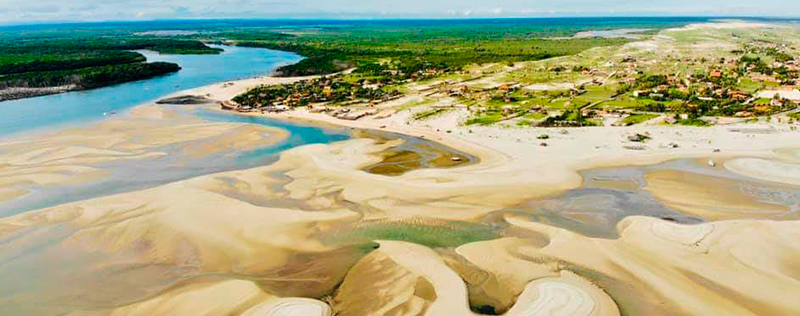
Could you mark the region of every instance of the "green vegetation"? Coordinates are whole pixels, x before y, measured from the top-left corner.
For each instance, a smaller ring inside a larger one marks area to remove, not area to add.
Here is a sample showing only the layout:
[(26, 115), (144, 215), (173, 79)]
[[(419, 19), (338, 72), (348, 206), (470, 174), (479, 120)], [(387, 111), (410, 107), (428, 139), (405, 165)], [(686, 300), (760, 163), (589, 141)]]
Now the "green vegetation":
[(158, 76), (180, 70), (180, 65), (165, 63), (146, 63), (146, 59), (143, 55), (130, 50), (151, 50), (166, 54), (217, 54), (223, 50), (210, 47), (196, 40), (185, 40), (170, 38), (153, 38), (131, 35), (108, 37), (98, 34), (89, 34), (65, 32), (49, 32), (45, 33), (0, 34), (0, 89), (10, 89), (5, 91), (0, 91), (0, 101), (53, 93), (69, 90), (89, 89)]
[(125, 64), (146, 61), (143, 55), (134, 52), (120, 51), (94, 51), (84, 52), (46, 53), (41, 51), (35, 52), (23, 52), (17, 53), (12, 50), (0, 48), (0, 75), (15, 74), (19, 73), (52, 71), (76, 69), (110, 65)]
[(0, 89), (15, 87), (40, 88), (73, 85), (80, 89), (88, 89), (144, 79), (179, 71), (180, 67), (173, 63), (155, 62), (153, 63), (137, 63), (85, 68), (74, 70), (69, 70), (14, 74), (1, 77)]
[[(327, 87), (285, 87), (278, 89), (266, 89), (239, 99), (253, 108), (274, 105), (277, 100), (295, 106), (321, 101), (337, 103), (364, 99), (372, 101), (391, 98), (408, 88), (404, 83), (463, 76), (470, 65), (494, 63), (507, 68), (520, 62), (572, 55), (597, 47), (620, 45), (630, 39), (569, 38), (577, 32), (597, 29), (638, 28), (659, 29), (692, 22), (700, 22), (704, 19), (672, 19), (628, 18), (624, 19), (515, 19), (447, 21), (287, 21), (159, 21), (140, 23), (110, 23), (62, 25), (38, 25), (0, 28), (0, 83), (3, 87), (38, 88), (53, 84), (72, 85), (83, 88), (100, 86), (121, 80), (134, 80), (145, 74), (155, 74), (170, 67), (156, 66), (126, 66), (145, 62), (142, 55), (130, 51), (145, 49), (168, 54), (216, 54), (222, 50), (203, 44), (210, 43), (269, 48), (294, 52), (307, 57), (298, 63), (280, 68), (277, 74), (287, 76), (336, 73), (349, 68), (357, 68), (354, 73), (343, 78), (341, 87), (332, 87), (331, 94), (319, 90)], [(608, 97), (616, 91), (598, 87), (576, 100), (574, 104), (584, 105)], [(589, 67), (575, 66), (553, 72), (573, 79), (579, 73), (589, 71)], [(476, 122), (484, 124), (509, 114), (490, 114)], [(549, 105), (566, 105), (569, 97)], [(129, 76), (111, 73), (132, 70)], [(525, 99), (511, 96), (518, 100), (509, 102), (518, 105)], [(92, 82), (108, 76), (116, 80)], [(380, 84), (377, 88), (364, 88), (373, 84)]]
[(464, 123), (467, 125), (490, 125), (499, 121), (503, 119), (502, 113), (495, 112), (491, 113), (485, 115), (469, 119)]
[(416, 113), (413, 116), (415, 120), (422, 120), (427, 119), (442, 113), (444, 112), (444, 109), (438, 108), (434, 109), (431, 109), (424, 111)]
[(659, 115), (643, 113), (645, 114), (639, 113), (635, 113), (623, 119), (621, 123), (625, 126), (629, 126), (639, 124), (648, 121), (657, 117)]
[(298, 107), (320, 102), (339, 103), (353, 101), (368, 101), (383, 102), (400, 96), (399, 92), (390, 88), (384, 88), (383, 83), (373, 83), (363, 78), (353, 82), (345, 75), (334, 76), (300, 81), (296, 83), (276, 86), (264, 86), (253, 89), (232, 99), (244, 109), (274, 108), (280, 106)]
[[(381, 72), (385, 70), (396, 70), (409, 73), (430, 69), (453, 71), (461, 70), (465, 65), (498, 62), (510, 62), (541, 59), (574, 54), (593, 47), (621, 44), (625, 40), (589, 39), (551, 40), (530, 38), (513, 40), (498, 38), (482, 39), (456, 36), (448, 38), (430, 38), (411, 36), (407, 38), (399, 38), (395, 35), (385, 36), (380, 33), (371, 32), (360, 37), (344, 37), (337, 34), (325, 35), (314, 34), (288, 39), (236, 42), (239, 46), (260, 47), (295, 52), (308, 58), (296, 64), (284, 67), (279, 70), (282, 75), (291, 76), (332, 73), (355, 67), (363, 68), (370, 67), (375, 72)], [(379, 60), (387, 60), (390, 62), (378, 63)]]
[(457, 71), (470, 64), (499, 63), (510, 66), (519, 61), (528, 61), (575, 54), (594, 47), (616, 45), (630, 41), (625, 39), (609, 39), (593, 38), (573, 39), (563, 38), (588, 28), (592, 25), (550, 25), (541, 20), (527, 21), (503, 20), (480, 21), (426, 21), (357, 23), (320, 27), (301, 26), (276, 28), (267, 27), (242, 29), (205, 36), (195, 37), (208, 40), (229, 42), (239, 46), (260, 47), (295, 52), (306, 57), (302, 62), (279, 69), (282, 75), (291, 76), (331, 73), (354, 67), (364, 68), (375, 67), (378, 72), (389, 69), (411, 73), (432, 68), (443, 70)]
[(377, 240), (391, 240), (404, 241), (423, 245), (434, 248), (457, 247), (468, 243), (499, 238), (499, 234), (495, 229), (488, 225), (463, 222), (447, 222), (435, 220), (422, 220), (416, 221), (407, 220), (403, 221), (383, 221), (367, 222), (347, 231), (329, 234), (329, 240), (338, 243), (359, 243)]
[(551, 116), (538, 125), (540, 126), (547, 127), (571, 127), (594, 126), (599, 124), (591, 119), (594, 113), (590, 112), (585, 113), (579, 110), (568, 110), (559, 115)]
[(711, 125), (707, 122), (696, 118), (691, 118), (687, 119), (682, 119), (677, 121), (678, 124), (688, 126), (693, 126), (702, 127), (709, 126)]

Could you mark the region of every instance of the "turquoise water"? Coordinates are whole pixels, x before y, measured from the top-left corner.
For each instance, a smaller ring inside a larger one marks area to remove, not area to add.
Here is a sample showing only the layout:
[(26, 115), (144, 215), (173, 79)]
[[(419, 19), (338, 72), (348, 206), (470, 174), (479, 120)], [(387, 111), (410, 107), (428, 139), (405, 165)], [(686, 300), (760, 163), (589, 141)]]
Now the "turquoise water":
[(265, 117), (242, 115), (230, 112), (225, 112), (203, 109), (199, 109), (193, 114), (207, 121), (214, 122), (225, 122), (244, 123), (281, 128), (290, 132), (288, 139), (278, 144), (272, 146), (268, 146), (251, 151), (239, 153), (236, 158), (239, 166), (250, 166), (263, 165), (263, 161), (285, 150), (309, 144), (329, 143), (349, 139), (351, 134), (342, 128), (326, 128), (295, 123), (273, 119)]
[[(149, 60), (159, 60), (179, 63), (184, 68), (177, 74), (105, 88), (36, 98), (17, 101), (0, 103), (0, 138), (28, 135), (37, 131), (48, 131), (72, 125), (87, 126), (104, 118), (103, 113), (112, 111), (121, 112), (178, 91), (230, 80), (268, 74), (278, 66), (298, 61), (300, 57), (294, 54), (264, 49), (231, 47), (225, 46), (225, 53), (218, 55), (161, 55), (151, 52), (145, 52)], [(207, 121), (247, 123), (281, 128), (290, 133), (288, 139), (276, 144), (266, 144), (253, 150), (224, 152), (199, 159), (186, 156), (182, 149), (184, 144), (160, 147), (157, 151), (168, 153), (163, 157), (117, 161), (90, 165), (108, 171), (110, 175), (100, 180), (71, 185), (45, 186), (30, 185), (25, 187), (31, 193), (17, 199), (0, 203), (0, 218), (24, 212), (97, 197), (151, 188), (160, 185), (204, 175), (226, 171), (247, 169), (267, 165), (276, 161), (281, 151), (308, 144), (327, 143), (349, 139), (351, 135), (346, 130), (320, 127), (204, 109), (171, 105), (180, 111), (186, 111)]]
[(141, 51), (151, 61), (163, 61), (178, 63), (183, 69), (176, 73), (156, 78), (122, 84), (104, 88), (53, 95), (13, 101), (0, 102), (0, 138), (26, 133), (80, 124), (103, 119), (104, 112), (121, 112), (143, 103), (154, 100), (175, 92), (230, 80), (247, 78), (269, 74), (277, 67), (298, 62), (302, 57), (293, 53), (265, 49), (224, 46), (216, 46), (226, 50), (220, 55), (161, 55), (156, 52)]

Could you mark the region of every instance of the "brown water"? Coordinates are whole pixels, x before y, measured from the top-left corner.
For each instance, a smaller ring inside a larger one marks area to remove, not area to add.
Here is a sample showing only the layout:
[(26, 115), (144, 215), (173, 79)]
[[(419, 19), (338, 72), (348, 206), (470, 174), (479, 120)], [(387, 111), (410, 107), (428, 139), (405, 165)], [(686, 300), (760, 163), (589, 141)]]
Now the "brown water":
[(388, 176), (398, 176), (417, 169), (438, 168), (453, 168), (478, 163), (479, 158), (464, 152), (427, 140), (395, 133), (372, 131), (360, 131), (354, 133), (356, 137), (369, 138), (374, 139), (380, 144), (395, 140), (402, 140), (402, 143), (381, 153), (383, 161), (361, 169), (370, 173)]

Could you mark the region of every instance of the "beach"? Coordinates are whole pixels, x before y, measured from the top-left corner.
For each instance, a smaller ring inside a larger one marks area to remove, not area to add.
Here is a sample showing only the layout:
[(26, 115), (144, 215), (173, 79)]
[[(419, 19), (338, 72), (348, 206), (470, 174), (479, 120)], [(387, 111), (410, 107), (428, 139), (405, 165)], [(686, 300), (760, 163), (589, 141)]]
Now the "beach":
[[(800, 268), (799, 224), (787, 209), (741, 195), (734, 203), (763, 213), (742, 215), (717, 195), (733, 194), (729, 187), (739, 176), (780, 187), (796, 185), (800, 132), (790, 124), (767, 122), (700, 127), (645, 125), (626, 127), (533, 128), (463, 125), (463, 111), (456, 109), (432, 120), (412, 120), (410, 110), (346, 121), (302, 108), (282, 113), (241, 114), (309, 124), (396, 133), (431, 141), (477, 157), (477, 163), (451, 168), (423, 168), (388, 177), (361, 170), (380, 161), (392, 143), (363, 138), (301, 146), (282, 151), (276, 161), (252, 168), (207, 174), (144, 189), (74, 201), (0, 219), (0, 238), (8, 238), (7, 249), (17, 249), (6, 268), (39, 267), (50, 258), (69, 253), (77, 258), (58, 267), (76, 274), (38, 273), (34, 268), (12, 278), (11, 299), (33, 305), (36, 301), (59, 306), (55, 312), (72, 315), (222, 314), (265, 315), (466, 315), (483, 314), (526, 315), (785, 315), (799, 313)], [(0, 202), (16, 200), (27, 193), (20, 184), (55, 185), (88, 181), (108, 176), (90, 164), (165, 155), (164, 146), (176, 145), (189, 158), (280, 143), (289, 137), (286, 130), (243, 123), (211, 123), (181, 112), (182, 106), (148, 104), (90, 127), (65, 130), (54, 135), (12, 140), (1, 143)], [(654, 165), (679, 159), (697, 160), (695, 173), (653, 172), (645, 173), (646, 189), (660, 202), (704, 221), (690, 225), (654, 217), (629, 216), (615, 224), (616, 238), (592, 237), (540, 222), (525, 212), (503, 212), (529, 201), (575, 190), (588, 181), (580, 173), (600, 168)], [(170, 95), (203, 97), (215, 102), (198, 106), (220, 112), (220, 104), (256, 86), (289, 83), (308, 78), (263, 77), (215, 84)], [(430, 236), (448, 236), (452, 243), (438, 248)], [(650, 135), (647, 142), (633, 142), (630, 135)], [(701, 177), (701, 167), (713, 170)]]

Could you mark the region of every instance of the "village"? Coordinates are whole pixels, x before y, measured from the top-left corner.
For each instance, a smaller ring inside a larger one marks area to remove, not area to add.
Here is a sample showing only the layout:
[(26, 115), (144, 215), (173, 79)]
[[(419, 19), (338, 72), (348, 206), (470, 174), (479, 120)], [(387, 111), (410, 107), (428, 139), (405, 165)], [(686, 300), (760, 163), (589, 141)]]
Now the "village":
[(793, 49), (787, 45), (754, 39), (715, 56), (658, 55), (635, 53), (607, 58), (593, 62), (583, 62), (576, 57), (571, 60), (473, 66), (455, 69), (422, 68), (407, 72), (391, 67), (391, 63), (376, 63), (345, 73), (304, 80), (288, 85), (258, 87), (223, 105), (223, 109), (245, 112), (281, 112), (304, 107), (342, 119), (355, 120), (372, 115), (388, 116), (406, 110), (413, 111), (413, 119), (424, 120), (456, 109), (469, 112), (464, 125), (491, 125), (553, 127), (610, 126), (627, 126), (639, 124), (672, 124), (702, 126), (745, 122), (778, 115), (789, 121), (800, 120), (796, 112), (800, 99), (800, 62), (790, 53)]

